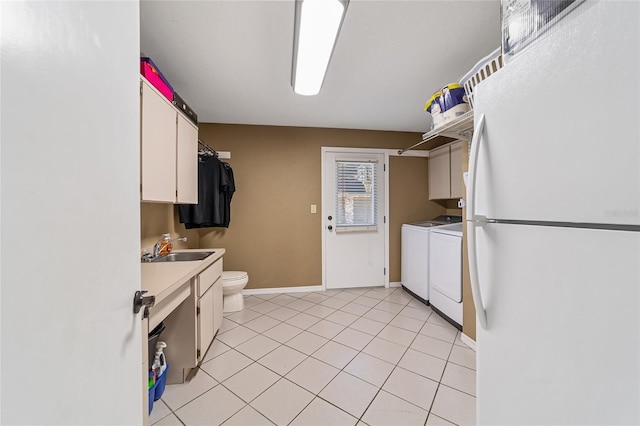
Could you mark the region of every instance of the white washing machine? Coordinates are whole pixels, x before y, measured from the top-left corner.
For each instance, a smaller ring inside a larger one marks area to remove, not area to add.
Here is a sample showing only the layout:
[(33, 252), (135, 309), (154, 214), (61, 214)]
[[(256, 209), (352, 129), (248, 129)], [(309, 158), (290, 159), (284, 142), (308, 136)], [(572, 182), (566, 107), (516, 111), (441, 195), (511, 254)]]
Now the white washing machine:
[(406, 224), (402, 224), (401, 243), (401, 280), (403, 288), (427, 305), (429, 304), (429, 234), (430, 230), (453, 223), (458, 223), (462, 220), (460, 216), (452, 216), (442, 215), (432, 220)]
[(440, 226), (431, 230), (429, 234), (429, 271), (430, 303), (433, 309), (458, 329), (462, 329), (463, 306), (462, 297), (462, 223)]

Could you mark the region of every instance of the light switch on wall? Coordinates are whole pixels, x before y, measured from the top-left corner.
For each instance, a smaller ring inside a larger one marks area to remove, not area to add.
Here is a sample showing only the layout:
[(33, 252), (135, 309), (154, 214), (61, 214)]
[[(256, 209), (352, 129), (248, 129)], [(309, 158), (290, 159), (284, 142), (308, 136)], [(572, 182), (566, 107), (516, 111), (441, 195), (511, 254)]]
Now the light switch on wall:
[(310, 212), (313, 214), (316, 214), (317, 212), (317, 206), (315, 204), (311, 204), (310, 208)]

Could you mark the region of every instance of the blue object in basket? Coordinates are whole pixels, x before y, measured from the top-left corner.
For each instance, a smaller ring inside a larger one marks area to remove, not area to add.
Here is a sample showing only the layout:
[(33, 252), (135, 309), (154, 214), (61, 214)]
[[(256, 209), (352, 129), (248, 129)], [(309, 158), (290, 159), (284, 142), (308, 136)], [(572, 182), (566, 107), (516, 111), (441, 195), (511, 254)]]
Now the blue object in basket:
[(169, 364), (167, 363), (164, 371), (159, 377), (154, 386), (155, 387), (155, 391), (154, 400), (156, 401), (161, 398), (162, 394), (164, 393), (166, 382), (166, 375), (169, 368)]

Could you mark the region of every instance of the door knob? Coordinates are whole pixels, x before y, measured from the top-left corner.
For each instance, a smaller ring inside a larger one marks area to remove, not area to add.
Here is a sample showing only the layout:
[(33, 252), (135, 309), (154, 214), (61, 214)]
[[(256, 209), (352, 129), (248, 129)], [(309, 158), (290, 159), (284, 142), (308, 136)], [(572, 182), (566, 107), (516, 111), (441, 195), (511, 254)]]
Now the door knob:
[(328, 227), (329, 232), (330, 231), (334, 228), (330, 225)]
[(134, 296), (133, 305), (133, 310), (134, 314), (138, 314), (144, 305), (146, 311), (150, 307), (154, 306), (155, 302), (155, 296), (144, 296), (144, 294), (148, 292), (144, 290), (140, 291), (140, 290), (135, 292)]
[(332, 216), (328, 216), (328, 220), (332, 220)]

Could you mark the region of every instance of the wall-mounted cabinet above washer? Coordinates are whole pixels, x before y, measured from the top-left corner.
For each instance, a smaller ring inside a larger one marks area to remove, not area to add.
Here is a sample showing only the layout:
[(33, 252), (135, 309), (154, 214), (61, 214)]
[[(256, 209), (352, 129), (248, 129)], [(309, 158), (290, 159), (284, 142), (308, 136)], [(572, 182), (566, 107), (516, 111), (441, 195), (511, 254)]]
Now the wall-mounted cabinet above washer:
[(429, 200), (464, 198), (464, 190), (462, 164), (463, 154), (463, 141), (457, 141), (429, 151), (428, 169), (429, 189)]

